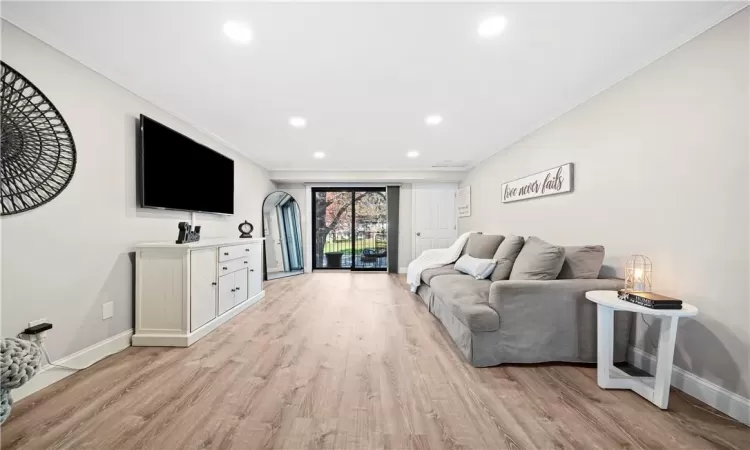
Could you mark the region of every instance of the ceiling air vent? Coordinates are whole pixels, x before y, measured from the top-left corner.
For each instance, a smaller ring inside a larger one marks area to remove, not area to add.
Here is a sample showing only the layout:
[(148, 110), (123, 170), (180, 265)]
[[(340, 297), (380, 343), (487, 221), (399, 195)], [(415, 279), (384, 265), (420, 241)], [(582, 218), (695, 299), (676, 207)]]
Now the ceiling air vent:
[(470, 165), (468, 161), (459, 161), (445, 160), (436, 163), (431, 166), (433, 168), (441, 168), (462, 169), (466, 168)]

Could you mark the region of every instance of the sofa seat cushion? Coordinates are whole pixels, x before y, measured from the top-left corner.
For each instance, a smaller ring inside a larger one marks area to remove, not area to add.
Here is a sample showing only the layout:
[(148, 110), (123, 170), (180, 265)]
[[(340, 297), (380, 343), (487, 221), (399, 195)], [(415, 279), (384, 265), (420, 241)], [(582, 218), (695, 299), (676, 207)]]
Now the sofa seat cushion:
[(445, 305), (449, 307), (455, 316), (472, 331), (494, 331), (499, 329), (500, 320), (496, 311), (489, 306), (489, 293), (492, 282), (488, 279), (477, 280), (467, 275), (446, 275), (434, 277), (430, 285), (435, 296), (439, 298)]
[(453, 264), (452, 264), (436, 268), (428, 269), (424, 270), (421, 275), (421, 279), (424, 284), (431, 285), (431, 282), (435, 277), (443, 275), (459, 275), (462, 273), (455, 270)]

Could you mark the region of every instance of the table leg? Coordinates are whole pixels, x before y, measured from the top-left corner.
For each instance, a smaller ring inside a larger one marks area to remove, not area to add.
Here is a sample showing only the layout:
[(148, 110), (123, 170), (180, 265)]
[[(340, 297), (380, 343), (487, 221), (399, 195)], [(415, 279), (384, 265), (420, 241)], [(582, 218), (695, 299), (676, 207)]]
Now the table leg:
[(601, 388), (606, 388), (610, 387), (611, 369), (613, 366), (613, 339), (614, 317), (614, 309), (598, 304), (597, 309), (597, 382)]
[(668, 404), (675, 347), (678, 322), (679, 317), (662, 317), (661, 320), (657, 356), (657, 364), (654, 385), (653, 403), (662, 409), (666, 409)]

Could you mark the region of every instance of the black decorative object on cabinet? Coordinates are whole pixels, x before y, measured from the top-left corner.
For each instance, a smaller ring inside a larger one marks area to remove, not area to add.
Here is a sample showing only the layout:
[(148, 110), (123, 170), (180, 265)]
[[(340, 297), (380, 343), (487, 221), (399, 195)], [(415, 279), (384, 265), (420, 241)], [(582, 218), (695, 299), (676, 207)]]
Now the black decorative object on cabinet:
[(76, 164), (76, 153), (75, 144), (69, 128), (61, 114), (47, 97), (30, 81), (11, 67), (0, 61), (1, 68), (0, 115), (1, 119), (0, 136), (0, 163), (2, 174), (0, 189), (0, 202), (2, 206), (2, 215), (9, 215), (27, 211), (40, 206), (52, 200), (67, 187), (74, 173)]
[(201, 226), (196, 226), (194, 230), (193, 230), (191, 225), (187, 222), (179, 222), (178, 226), (179, 230), (178, 238), (176, 242), (178, 244), (182, 244), (186, 243), (197, 242), (200, 240), (200, 236)]
[(254, 229), (253, 225), (250, 223), (246, 221), (245, 221), (239, 225), (238, 228), (241, 233), (240, 238), (252, 238), (251, 234)]

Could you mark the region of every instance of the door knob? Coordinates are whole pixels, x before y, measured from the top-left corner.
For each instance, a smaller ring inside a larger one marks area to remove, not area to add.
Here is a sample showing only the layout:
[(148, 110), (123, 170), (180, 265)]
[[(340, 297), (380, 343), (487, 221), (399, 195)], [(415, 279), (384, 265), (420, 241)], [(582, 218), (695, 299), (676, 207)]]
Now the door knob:
[(416, 236), (421, 236), (421, 234), (422, 233), (418, 232), (417, 231)]

